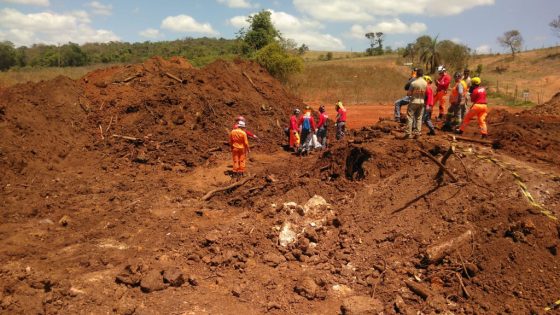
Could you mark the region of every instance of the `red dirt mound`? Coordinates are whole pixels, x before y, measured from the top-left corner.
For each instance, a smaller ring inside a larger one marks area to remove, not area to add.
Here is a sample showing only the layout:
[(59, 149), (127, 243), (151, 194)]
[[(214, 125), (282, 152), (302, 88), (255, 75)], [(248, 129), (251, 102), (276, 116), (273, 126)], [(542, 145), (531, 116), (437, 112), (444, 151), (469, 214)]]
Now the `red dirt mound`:
[(530, 113), (538, 115), (555, 115), (560, 116), (560, 92), (558, 92), (547, 102), (543, 104), (537, 106), (527, 111)]

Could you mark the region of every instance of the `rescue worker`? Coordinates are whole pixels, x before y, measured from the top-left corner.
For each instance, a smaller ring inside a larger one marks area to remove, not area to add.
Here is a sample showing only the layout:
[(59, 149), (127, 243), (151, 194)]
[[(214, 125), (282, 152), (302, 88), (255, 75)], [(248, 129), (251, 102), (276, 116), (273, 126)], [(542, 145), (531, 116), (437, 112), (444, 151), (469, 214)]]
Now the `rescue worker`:
[(327, 144), (327, 136), (328, 120), (328, 116), (324, 105), (319, 106), (319, 120), (317, 126), (317, 134), (318, 142), (321, 144), (322, 148), (326, 148)]
[[(400, 122), (401, 111), (401, 107), (404, 106), (408, 105), (410, 101), (410, 97), (408, 95), (398, 100), (394, 103), (394, 119), (396, 122)], [(408, 92), (411, 82), (415, 80), (416, 78), (417, 73), (416, 73), (418, 69), (414, 67), (409, 78), (407, 82), (404, 87), (404, 90)]]
[(447, 72), (446, 68), (442, 65), (437, 67), (438, 74), (439, 72), (439, 77), (436, 81), (436, 94), (434, 98), (434, 105), (439, 104), (439, 109), (438, 120), (443, 119), (446, 112), (445, 107), (445, 97), (451, 81), (451, 78)]
[(346, 126), (346, 120), (347, 112), (341, 101), (339, 100), (336, 105), (335, 108), (336, 113), (337, 111), (336, 124), (336, 139), (339, 140), (343, 138), (345, 134)]
[(432, 84), (432, 78), (426, 74), (423, 79), (427, 82), (427, 86), (425, 96), (425, 108), (423, 117), (423, 121), (429, 129), (428, 135), (432, 136), (436, 134), (434, 126), (431, 120), (432, 113), (434, 104), (434, 98)]
[(311, 107), (307, 106), (305, 111), (298, 121), (298, 125), (301, 131), (300, 135), (302, 143), (300, 147), (299, 154), (307, 154), (313, 147), (312, 140), (315, 133), (316, 127), (315, 122), (313, 117)]
[(459, 71), (454, 74), (454, 79), (455, 83), (453, 88), (449, 97), (449, 101), (450, 105), (448, 109), (446, 120), (442, 128), (442, 131), (452, 131), (460, 125), (462, 121), (461, 114), (461, 108), (464, 104), (466, 95), (468, 92), (466, 83), (462, 79), (462, 75)]
[(411, 137), (412, 134), (415, 139), (420, 136), (423, 115), (425, 104), (425, 97), (427, 88), (428, 88), (426, 80), (423, 77), (423, 70), (418, 68), (417, 73), (417, 79), (412, 82), (408, 91), (407, 95), (411, 97), (411, 100), (407, 110), (407, 122), (408, 126), (405, 132), (405, 140)]
[(298, 124), (298, 117), (300, 113), (300, 111), (297, 107), (293, 110), (293, 114), (290, 118), (289, 133), (289, 145), (290, 149), (294, 150), (296, 153), (298, 149), (300, 144), (300, 140)]
[(467, 91), (464, 104), (461, 107), (461, 121), (464, 119), (467, 109), (468, 104), (469, 106), (470, 100), (470, 89), (472, 84), (471, 83), (470, 70), (466, 67), (463, 72), (463, 79), (465, 82), (467, 87)]
[(233, 176), (238, 177), (243, 176), (245, 172), (246, 161), (246, 157), (250, 151), (246, 132), (243, 130), (245, 127), (245, 122), (240, 120), (237, 124), (237, 128), (233, 129), (230, 133), (230, 138), (229, 140), (232, 153), (233, 161)]
[(461, 134), (463, 133), (466, 127), (474, 116), (477, 116), (479, 128), (483, 138), (486, 138), (488, 135), (486, 122), (486, 118), (488, 113), (487, 104), (487, 93), (485, 88), (480, 85), (482, 80), (478, 77), (474, 77), (471, 81), (472, 86), (471, 99), (471, 103), (473, 104), (467, 113), (463, 121), (456, 133)]
[[(244, 130), (249, 138), (252, 138), (256, 140), (258, 139), (257, 135), (250, 131), (246, 129)], [(246, 124), (246, 121), (244, 117), (240, 115), (236, 117), (235, 123), (233, 127), (234, 130), (236, 128), (235, 125), (236, 124), (237, 124), (241, 121), (245, 122)]]

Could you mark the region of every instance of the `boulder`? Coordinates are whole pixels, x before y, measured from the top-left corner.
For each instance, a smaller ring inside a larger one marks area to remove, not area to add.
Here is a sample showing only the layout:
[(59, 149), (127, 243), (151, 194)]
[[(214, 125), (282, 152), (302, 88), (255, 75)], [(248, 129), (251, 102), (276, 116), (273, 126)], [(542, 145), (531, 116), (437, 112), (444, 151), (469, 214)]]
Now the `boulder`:
[(280, 246), (284, 247), (295, 242), (297, 238), (297, 234), (292, 230), (292, 224), (288, 222), (287, 222), (285, 223), (284, 223), (280, 231), (279, 236), (279, 242)]

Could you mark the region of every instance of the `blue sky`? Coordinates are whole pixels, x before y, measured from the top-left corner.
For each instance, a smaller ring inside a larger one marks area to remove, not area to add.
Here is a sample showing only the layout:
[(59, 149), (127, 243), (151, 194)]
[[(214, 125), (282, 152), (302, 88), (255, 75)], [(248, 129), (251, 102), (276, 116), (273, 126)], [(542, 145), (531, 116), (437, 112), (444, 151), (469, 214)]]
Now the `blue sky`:
[(496, 38), (511, 29), (519, 29), (525, 41), (524, 48), (530, 49), (558, 45), (560, 38), (554, 34), (548, 24), (560, 15), (560, 0), (223, 0), (199, 0), (121, 1), (55, 0), (0, 0), (0, 41), (8, 40), (18, 46), (36, 43), (59, 44), (71, 41), (77, 43), (118, 41), (135, 42), (169, 40), (187, 37), (213, 37), (234, 38), (237, 31), (245, 25), (247, 16), (263, 10), (271, 10), (273, 22), (286, 38), (294, 39), (298, 44), (306, 43), (312, 50), (341, 51), (363, 51), (370, 45), (364, 34), (371, 31), (383, 31), (386, 35), (385, 45), (395, 48), (404, 46), (422, 35), (439, 36), (439, 39), (449, 39), (481, 52), (502, 52), (506, 50), (498, 45)]

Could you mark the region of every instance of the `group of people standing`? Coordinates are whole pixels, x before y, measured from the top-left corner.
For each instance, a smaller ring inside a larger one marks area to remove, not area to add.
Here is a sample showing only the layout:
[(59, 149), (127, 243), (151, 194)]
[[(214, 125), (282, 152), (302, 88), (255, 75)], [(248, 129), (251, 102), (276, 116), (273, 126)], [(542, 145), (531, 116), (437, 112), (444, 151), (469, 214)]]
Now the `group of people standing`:
[[(302, 116), (298, 108), (294, 109), (290, 120), (289, 127), (285, 129), (289, 138), (289, 148), (299, 154), (304, 155), (314, 149), (327, 147), (328, 114), (324, 105), (319, 106), (318, 124), (315, 124), (315, 120), (312, 114), (312, 109), (307, 105)], [(336, 125), (336, 139), (339, 140), (344, 137), (346, 128), (346, 109), (340, 100), (335, 104), (335, 109), (337, 113), (335, 127)]]
[[(441, 131), (453, 131), (461, 135), (472, 118), (477, 116), (481, 134), (483, 138), (487, 137), (487, 128), (486, 124), (487, 108), (486, 89), (480, 85), (482, 80), (478, 77), (470, 78), (470, 70), (466, 69), (462, 72), (453, 73), (454, 84), (450, 91), (451, 77), (444, 66), (439, 66), (437, 69), (439, 76), (435, 83), (435, 95), (432, 85), (433, 81), (431, 77), (424, 74), (422, 69), (414, 68), (410, 77), (405, 86), (408, 95), (394, 103), (395, 120), (400, 122), (400, 110), (402, 106), (408, 105), (407, 114), (407, 127), (405, 131), (405, 138), (420, 137), (422, 122), (429, 128), (428, 135), (435, 135), (435, 127), (431, 119), (434, 106), (438, 104), (439, 113), (436, 120), (442, 122)], [(467, 111), (469, 100), (472, 104), (471, 108)], [(450, 104), (446, 111), (446, 98)]]

